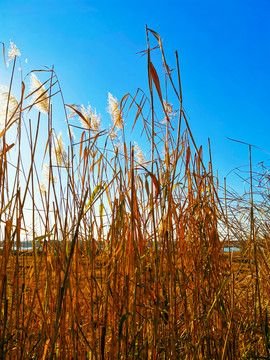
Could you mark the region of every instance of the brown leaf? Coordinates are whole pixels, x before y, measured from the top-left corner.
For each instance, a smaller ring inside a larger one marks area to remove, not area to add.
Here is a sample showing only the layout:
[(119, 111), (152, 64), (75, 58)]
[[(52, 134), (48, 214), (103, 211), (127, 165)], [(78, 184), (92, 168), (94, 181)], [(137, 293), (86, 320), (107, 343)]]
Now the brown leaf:
[(191, 151), (190, 152), (190, 148), (188, 145), (186, 153), (186, 161), (185, 168), (185, 172), (187, 172), (188, 167), (190, 159)]
[(151, 75), (152, 77), (156, 88), (161, 102), (163, 104), (162, 94), (161, 91), (159, 79), (158, 75), (154, 66), (151, 61), (150, 63)]
[(85, 133), (85, 132), (84, 130), (81, 136), (80, 148), (79, 157), (79, 162), (81, 159), (82, 150), (83, 144), (83, 140)]

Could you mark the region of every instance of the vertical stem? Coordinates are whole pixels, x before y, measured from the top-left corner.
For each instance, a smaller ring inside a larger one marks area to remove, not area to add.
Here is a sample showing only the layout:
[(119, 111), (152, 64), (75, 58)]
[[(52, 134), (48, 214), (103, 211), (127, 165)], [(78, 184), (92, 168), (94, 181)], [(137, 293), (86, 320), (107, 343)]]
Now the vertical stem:
[[(151, 186), (150, 207), (150, 211), (152, 214), (153, 234), (154, 238), (155, 252), (155, 282), (154, 280), (155, 288), (156, 302), (154, 312), (154, 341), (153, 348), (155, 352), (157, 348), (157, 340), (158, 318), (158, 307), (159, 303), (158, 284), (158, 254), (157, 235), (156, 230), (154, 206), (153, 200), (154, 188), (153, 179), (151, 176)], [(155, 136), (154, 125), (154, 111), (153, 94), (152, 77), (151, 70), (150, 49), (149, 42), (148, 29), (146, 25), (147, 44), (148, 64), (148, 75), (149, 87), (151, 102), (151, 123), (152, 127), (151, 140), (151, 170), (152, 176), (154, 176), (153, 172), (154, 160)]]

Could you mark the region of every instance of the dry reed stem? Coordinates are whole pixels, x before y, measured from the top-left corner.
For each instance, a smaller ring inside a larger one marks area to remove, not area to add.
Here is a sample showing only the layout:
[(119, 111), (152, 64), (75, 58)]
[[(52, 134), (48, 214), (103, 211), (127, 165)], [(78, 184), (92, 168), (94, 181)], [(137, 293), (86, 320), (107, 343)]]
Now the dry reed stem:
[[(269, 278), (269, 229), (259, 222), (257, 215), (261, 207), (253, 198), (248, 205), (225, 190), (225, 200), (218, 196), (218, 184), (214, 177), (209, 142), (210, 166), (204, 166), (202, 149), (195, 144), (183, 105), (178, 55), (176, 52), (176, 80), (167, 63), (159, 34), (147, 28), (147, 61), (149, 84), (149, 98), (139, 89), (133, 98), (129, 93), (119, 103), (114, 99), (111, 114), (123, 138), (123, 149), (117, 147), (108, 130), (81, 129), (72, 123), (77, 132), (82, 130), (79, 143), (74, 143), (70, 137), (70, 145), (65, 152), (64, 161), (54, 162), (61, 147), (60, 138), (53, 142), (52, 88), (58, 86), (63, 105), (64, 101), (60, 85), (53, 69), (46, 72), (51, 76), (30, 95), (24, 95), (24, 85), (18, 108), (19, 120), (6, 127), (0, 157), (0, 216), (1, 224), (0, 303), (0, 359), (27, 358), (52, 359), (175, 359), (212, 359), (269, 358), (268, 295), (270, 289)], [(19, 126), (23, 113), (46, 100), (46, 114), (38, 114), (35, 133), (31, 132), (34, 120), (26, 126), (30, 158), (27, 166), (22, 151), (23, 139), (20, 130), (17, 146), (8, 143), (10, 128)], [(152, 162), (139, 164), (132, 144), (126, 141), (122, 113), (132, 116), (135, 107), (132, 130), (142, 121), (143, 135), (148, 141)], [(48, 180), (45, 193), (34, 191), (41, 182), (37, 154), (40, 139), (41, 123), (45, 115), (48, 123), (47, 138), (44, 142), (43, 162), (48, 163)], [(161, 82), (151, 53), (158, 48), (150, 46), (152, 36), (157, 41), (165, 71), (165, 85)], [(178, 100), (177, 116), (164, 105), (164, 97), (169, 105), (171, 95)], [(237, 214), (251, 206), (248, 229)], [(84, 122), (91, 123), (79, 107), (70, 106)], [(32, 243), (32, 251), (22, 251), (25, 238)], [(39, 93), (32, 105), (24, 105), (25, 99)], [(242, 249), (234, 254), (230, 246), (235, 241)], [(255, 175), (250, 166), (251, 197)], [(10, 95), (16, 63), (14, 60), (9, 91)], [(70, 135), (71, 121), (64, 110)], [(224, 250), (227, 241), (229, 245), (229, 257)], [(161, 145), (165, 150), (164, 159), (161, 153)], [(44, 86), (49, 83), (45, 98)], [(57, 174), (59, 182), (51, 181)], [(8, 156), (11, 151), (13, 161), (9, 161)], [(233, 202), (238, 202), (242, 205), (236, 208)], [(26, 215), (30, 203), (31, 215)]]

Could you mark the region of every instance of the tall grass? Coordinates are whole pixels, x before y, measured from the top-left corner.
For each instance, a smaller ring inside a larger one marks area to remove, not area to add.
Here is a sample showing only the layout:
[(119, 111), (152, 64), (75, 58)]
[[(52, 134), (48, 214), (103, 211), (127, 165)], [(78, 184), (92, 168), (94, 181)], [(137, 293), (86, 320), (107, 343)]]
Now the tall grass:
[[(107, 130), (102, 128), (97, 114), (94, 109), (65, 104), (59, 81), (53, 69), (31, 73), (32, 85), (29, 95), (22, 81), (20, 99), (12, 102), (13, 79), (18, 53), (13, 56), (10, 85), (4, 96), (6, 100), (1, 136), (0, 175), (1, 266), (0, 291), (0, 359), (242, 359), (269, 358), (268, 298), (269, 290), (269, 233), (256, 216), (256, 204), (252, 196), (246, 204), (225, 188), (224, 197), (219, 195), (219, 184), (213, 173), (209, 145), (209, 164), (204, 164), (202, 148), (197, 146), (191, 132), (183, 105), (178, 54), (174, 72), (167, 64), (161, 40), (157, 33), (147, 28), (147, 65), (149, 84), (149, 96), (139, 88), (136, 95), (126, 94), (119, 103), (111, 94), (109, 100), (109, 111), (114, 124)], [(56, 133), (53, 121), (53, 105), (56, 98), (61, 99), (66, 118), (61, 128), (67, 127), (70, 142), (68, 147), (64, 145), (61, 135)], [(140, 131), (147, 142), (150, 154), (148, 163), (139, 147), (129, 142), (125, 133), (125, 115), (133, 125), (133, 133)], [(164, 83), (159, 76), (152, 59), (158, 48), (161, 54)], [(31, 242), (31, 250), (23, 251), (22, 240)], [(244, 210), (248, 218), (242, 222), (239, 215)], [(74, 129), (80, 134), (80, 140), (73, 140)], [(242, 250), (234, 253), (231, 249), (234, 243)], [(37, 75), (47, 75), (47, 80), (40, 82)], [(45, 138), (43, 124), (45, 118), (48, 125)], [(178, 102), (172, 109), (169, 96)], [(40, 169), (43, 162), (47, 164), (42, 176)], [(120, 135), (122, 140), (120, 145), (115, 137)], [(250, 181), (255, 176), (250, 167)], [(82, 126), (74, 121), (80, 117)], [(16, 141), (12, 142), (12, 135), (16, 134)], [(249, 220), (250, 230), (245, 229)], [(41, 112), (35, 114), (35, 107)], [(229, 252), (223, 251), (227, 245)]]

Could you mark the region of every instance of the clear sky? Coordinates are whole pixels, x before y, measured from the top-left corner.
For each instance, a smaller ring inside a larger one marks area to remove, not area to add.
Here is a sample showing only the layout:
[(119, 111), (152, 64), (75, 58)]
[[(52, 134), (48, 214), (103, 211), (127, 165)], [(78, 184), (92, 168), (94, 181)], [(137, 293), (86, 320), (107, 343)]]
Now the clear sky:
[[(229, 141), (227, 137), (250, 143), (262, 148), (270, 153), (269, 132), (270, 117), (269, 113), (270, 77), (270, 0), (169, 0), (165, 1), (153, 0), (122, 1), (58, 0), (1, 0), (0, 23), (0, 41), (4, 42), (8, 48), (10, 39), (16, 44), (22, 53), (21, 60), (28, 58), (28, 63), (23, 65), (25, 74), (31, 70), (54, 65), (62, 87), (66, 103), (90, 104), (101, 113), (102, 119), (109, 118), (106, 113), (108, 90), (120, 99), (128, 92), (135, 94), (137, 87), (148, 91), (146, 58), (136, 54), (146, 48), (145, 24), (160, 34), (171, 67), (175, 66), (174, 50), (179, 52), (184, 107), (190, 116), (190, 126), (198, 145), (202, 144), (206, 152), (208, 136), (211, 141), (214, 166), (219, 172), (221, 179), (234, 168), (248, 163), (248, 148)], [(270, 158), (267, 154), (257, 150), (254, 153), (254, 163)], [(1, 59), (0, 68), (1, 84), (7, 80), (7, 72)]]

